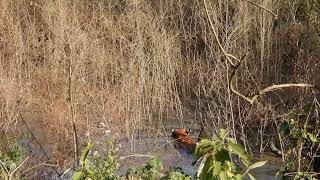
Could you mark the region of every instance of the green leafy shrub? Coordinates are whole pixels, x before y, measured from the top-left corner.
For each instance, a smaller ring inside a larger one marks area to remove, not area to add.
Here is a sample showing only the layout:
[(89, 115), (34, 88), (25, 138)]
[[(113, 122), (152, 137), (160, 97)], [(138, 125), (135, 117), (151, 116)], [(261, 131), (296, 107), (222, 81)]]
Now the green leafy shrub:
[(116, 172), (119, 164), (118, 163), (117, 149), (113, 143), (109, 142), (108, 143), (107, 142), (109, 149), (102, 155), (101, 156), (98, 152), (94, 152), (92, 158), (89, 158), (89, 156), (90, 152), (93, 147), (93, 145), (92, 144), (88, 144), (86, 148), (84, 150), (81, 157), (80, 162), (81, 167), (75, 172), (73, 176), (73, 180), (79, 180), (90, 179), (97, 180), (95, 179), (104, 180), (108, 180), (117, 179)]
[(160, 171), (163, 170), (163, 166), (160, 160), (153, 158), (151, 158), (149, 162), (144, 166), (141, 168), (129, 168), (126, 174), (126, 177), (129, 179), (133, 177), (149, 180), (154, 180), (161, 176), (161, 175)]
[(192, 179), (188, 176), (185, 176), (185, 175), (179, 172), (170, 172), (168, 175), (161, 178), (163, 180), (190, 180)]
[[(93, 157), (89, 157), (90, 152), (94, 146), (92, 144), (88, 144), (82, 153), (80, 161), (81, 167), (75, 172), (73, 176), (73, 180), (86, 180), (90, 179), (95, 180), (106, 180), (119, 179), (122, 177), (115, 176), (119, 165), (119, 159), (117, 153), (118, 153), (117, 149), (113, 143), (108, 143), (109, 149), (104, 155), (100, 155), (97, 151), (93, 153)], [(189, 180), (190, 178), (178, 172), (171, 172), (166, 175), (162, 174), (163, 166), (160, 160), (153, 158), (152, 157), (147, 164), (140, 168), (129, 168), (126, 174), (125, 178), (130, 179), (136, 179), (153, 180), (157, 179), (170, 180)]]
[[(284, 175), (289, 172), (298, 171), (294, 175), (295, 178), (301, 178), (302, 176), (306, 179), (312, 179), (312, 173), (308, 172), (314, 171), (310, 165), (314, 162), (315, 158), (319, 158), (317, 150), (320, 142), (320, 138), (317, 136), (319, 124), (317, 119), (313, 120), (311, 118), (312, 105), (310, 104), (304, 107), (303, 109), (295, 111), (282, 121), (279, 128), (281, 140), (283, 145), (283, 155), (285, 159), (281, 169), (278, 173)], [(314, 170), (317, 168), (318, 164), (313, 165)]]
[(0, 179), (23, 179), (24, 177), (20, 174), (19, 169), (19, 165), (22, 163), (25, 158), (25, 152), (24, 150), (21, 146), (17, 145), (16, 145), (7, 152), (8, 153), (2, 153), (0, 150)]
[[(251, 165), (249, 162), (250, 158), (247, 154), (245, 150), (231, 138), (229, 138), (227, 130), (221, 129), (219, 134), (211, 140), (206, 139), (201, 141), (200, 144), (197, 145), (195, 153), (197, 157), (203, 158), (198, 171), (198, 178), (206, 180), (207, 179), (219, 180), (220, 179), (244, 179), (249, 176), (251, 180), (256, 178), (248, 172), (253, 169), (265, 165), (266, 161), (257, 162)], [(241, 170), (232, 160), (231, 154), (237, 155), (245, 166), (246, 168), (245, 170)]]
[[(267, 161), (260, 161), (250, 165), (250, 156), (248, 156), (245, 150), (231, 138), (229, 138), (227, 130), (221, 129), (220, 134), (211, 140), (205, 139), (198, 144), (195, 152), (196, 156), (203, 158), (199, 168), (197, 177), (202, 180), (211, 179), (244, 179), (246, 178), (255, 179), (254, 176), (249, 173), (250, 170), (264, 165)], [(93, 145), (89, 144), (84, 150), (81, 157), (81, 167), (74, 173), (73, 178), (75, 180), (94, 179), (108, 179), (108, 180), (124, 178), (128, 179), (135, 179), (154, 180), (158, 179), (167, 180), (190, 180), (191, 178), (179, 172), (171, 172), (164, 174), (163, 172), (163, 166), (160, 160), (153, 158), (150, 159), (144, 166), (136, 168), (129, 168), (125, 176), (126, 177), (120, 177), (116, 176), (119, 159), (117, 155), (118, 152), (112, 143), (110, 143), (110, 147), (106, 154), (102, 156), (97, 153), (94, 153), (92, 158), (88, 158)], [(238, 156), (246, 168), (243, 170), (236, 165), (232, 159), (231, 154)]]
[(166, 175), (162, 174), (161, 171), (163, 170), (163, 166), (160, 160), (153, 158), (151, 158), (147, 164), (140, 168), (132, 168), (128, 169), (126, 176), (127, 179), (134, 179), (153, 180), (159, 179), (164, 180), (190, 180), (190, 177), (186, 176), (179, 172), (171, 172)]

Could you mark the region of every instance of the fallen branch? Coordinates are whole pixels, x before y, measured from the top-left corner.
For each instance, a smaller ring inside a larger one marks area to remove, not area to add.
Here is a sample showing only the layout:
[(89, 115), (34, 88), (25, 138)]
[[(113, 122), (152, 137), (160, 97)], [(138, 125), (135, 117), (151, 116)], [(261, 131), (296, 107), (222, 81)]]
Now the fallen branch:
[(251, 104), (253, 104), (258, 98), (260, 96), (268, 92), (269, 92), (280, 89), (294, 87), (299, 87), (312, 88), (316, 87), (314, 85), (302, 83), (294, 84), (280, 84), (269, 86), (261, 90), (259, 90), (257, 94), (252, 97), (248, 97), (242, 94), (234, 88), (233, 82), (236, 76), (236, 74), (243, 60), (241, 60), (241, 61), (235, 68), (231, 75), (229, 82), (229, 86), (231, 91), (235, 94)]

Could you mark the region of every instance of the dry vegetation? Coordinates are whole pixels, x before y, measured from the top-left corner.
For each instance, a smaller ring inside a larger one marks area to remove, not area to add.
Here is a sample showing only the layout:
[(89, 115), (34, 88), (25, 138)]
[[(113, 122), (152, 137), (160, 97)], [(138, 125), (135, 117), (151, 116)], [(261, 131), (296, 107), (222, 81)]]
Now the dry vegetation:
[[(268, 142), (266, 131), (271, 132), (273, 125), (282, 115), (319, 97), (319, 93), (306, 88), (290, 88), (265, 94), (258, 102), (252, 105), (230, 92), (228, 83), (232, 69), (220, 50), (208, 21), (202, 1), (146, 0), (2, 0), (0, 7), (0, 131), (5, 140), (2, 144), (11, 142), (13, 137), (21, 137), (25, 129), (19, 116), (19, 110), (41, 143), (45, 144), (53, 161), (62, 167), (69, 166), (73, 151), (73, 136), (72, 121), (76, 124), (80, 144), (98, 135), (97, 127), (101, 121), (118, 136), (134, 137), (137, 129), (147, 129), (154, 133), (163, 131), (162, 127), (154, 131), (151, 125), (170, 117), (184, 127), (185, 111), (192, 113), (195, 123), (207, 122), (217, 127), (229, 127), (235, 137), (249, 149), (258, 145), (263, 150)], [(319, 85), (320, 79), (320, 69), (319, 4), (312, 4), (313, 0), (260, 0), (252, 1), (276, 13), (278, 17), (245, 0), (218, 0), (208, 2), (209, 13), (222, 45), (227, 52), (238, 57), (244, 57), (244, 61), (236, 76), (236, 88), (245, 95), (250, 96), (269, 85), (283, 83), (307, 83)], [(253, 139), (247, 139), (251, 134), (259, 134)]]

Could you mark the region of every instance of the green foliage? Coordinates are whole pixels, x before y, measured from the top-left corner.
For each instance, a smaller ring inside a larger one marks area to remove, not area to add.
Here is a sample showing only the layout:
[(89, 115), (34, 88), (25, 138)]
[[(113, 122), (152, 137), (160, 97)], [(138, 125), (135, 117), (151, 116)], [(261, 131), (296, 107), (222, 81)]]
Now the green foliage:
[(161, 180), (190, 180), (192, 179), (188, 176), (186, 176), (179, 172), (171, 172), (166, 176), (161, 178)]
[[(258, 167), (262, 166), (268, 162), (262, 161), (250, 165), (250, 156), (246, 152), (241, 145), (237, 144), (234, 139), (228, 137), (228, 133), (225, 129), (221, 129), (219, 134), (211, 140), (205, 139), (198, 144), (196, 148), (195, 154), (198, 158), (202, 157), (203, 159), (200, 165), (198, 172), (198, 177), (201, 179), (217, 179), (215, 180), (224, 179), (245, 179), (248, 175), (250, 179), (256, 179), (248, 172), (251, 170)], [(232, 154), (238, 156), (245, 166), (246, 168), (243, 172), (232, 160)]]
[(24, 178), (20, 175), (18, 169), (17, 171), (18, 166), (22, 163), (25, 157), (25, 153), (24, 149), (20, 146), (19, 145), (15, 145), (6, 153), (2, 153), (0, 150), (0, 179), (8, 179), (13, 178), (18, 179), (22, 179)]
[(159, 171), (163, 170), (163, 167), (161, 161), (157, 159), (151, 158), (149, 162), (144, 166), (141, 168), (130, 168), (127, 172), (126, 176), (127, 178), (134, 177), (138, 177), (142, 179), (150, 180), (154, 180), (161, 175), (159, 172)]
[(129, 179), (134, 179), (153, 180), (159, 179), (164, 180), (190, 180), (191, 178), (182, 174), (183, 173), (177, 172), (170, 172), (166, 175), (165, 176), (160, 172), (163, 170), (163, 166), (160, 160), (153, 158), (151, 158), (147, 164), (140, 168), (131, 168), (127, 171), (126, 178)]
[[(318, 127), (317, 122), (310, 123), (309, 117), (312, 110), (313, 109), (310, 103), (303, 108), (294, 112), (284, 119), (280, 125), (279, 129), (281, 138), (284, 143), (284, 152), (285, 162), (282, 166), (278, 174), (283, 174), (294, 171), (299, 171), (295, 174), (295, 178), (299, 178), (303, 177), (308, 180), (309, 175), (307, 175), (311, 168), (309, 166), (312, 159), (304, 158), (302, 153), (306, 154), (310, 157), (315, 157), (317, 152), (312, 151), (312, 147), (314, 147), (320, 143), (320, 139), (317, 135)], [(297, 165), (300, 160), (300, 169), (297, 168)], [(307, 152), (302, 152), (306, 150)]]
[(294, 180), (303, 180), (301, 179), (306, 180), (316, 180), (316, 178), (313, 178), (312, 175), (309, 174), (305, 172), (299, 172), (295, 175)]
[(73, 176), (73, 180), (95, 179), (104, 180), (108, 180), (117, 179), (117, 176), (115, 174), (118, 167), (118, 159), (117, 152), (118, 152), (113, 143), (109, 142), (107, 143), (108, 147), (108, 150), (101, 155), (97, 152), (94, 152), (93, 157), (89, 158), (90, 151), (92, 150), (93, 146), (92, 144), (88, 144), (86, 148), (84, 150), (81, 156), (80, 162), (81, 166), (74, 174)]
[[(235, 140), (229, 137), (229, 133), (222, 128), (218, 136), (213, 137), (213, 140), (204, 139), (197, 145), (195, 153), (198, 158), (202, 157), (203, 159), (198, 170), (198, 175), (199, 179), (218, 179), (216, 180), (223, 179), (229, 180), (234, 179), (255, 179), (254, 176), (249, 173), (250, 170), (263, 166), (267, 161), (260, 161), (250, 165), (250, 157), (246, 152), (241, 145), (237, 144)], [(90, 157), (93, 146), (92, 144), (88, 144), (86, 148), (84, 149), (80, 160), (81, 166), (73, 175), (73, 180), (96, 179), (119, 179), (125, 177), (118, 177), (115, 175), (117, 170), (119, 158), (113, 144), (109, 143), (111, 146), (107, 152), (106, 155), (102, 156), (97, 153), (94, 153), (93, 158)], [(179, 172), (170, 172), (166, 174), (162, 174), (163, 166), (160, 160), (152, 158), (144, 166), (137, 168), (129, 168), (125, 176), (128, 179), (135, 179), (154, 180), (158, 179), (167, 180), (190, 180), (191, 178)], [(244, 170), (240, 169), (232, 160), (234, 156), (237, 156), (245, 166)]]
[[(113, 143), (108, 142), (109, 147), (107, 152), (104, 153), (104, 155), (101, 155), (97, 152), (94, 153), (92, 158), (90, 155), (91, 149), (92, 151), (93, 146), (92, 144), (88, 144), (83, 151), (81, 156), (80, 163), (81, 167), (73, 174), (73, 180), (86, 180), (90, 179), (95, 180), (105, 180), (120, 179), (120, 177), (116, 176), (116, 173), (118, 166), (119, 159), (117, 155), (118, 152)], [(163, 168), (161, 161), (157, 159), (151, 158), (147, 164), (140, 168), (129, 168), (126, 174), (126, 179), (139, 179), (152, 180), (156, 179), (171, 180), (189, 180), (190, 178), (178, 172), (171, 172), (165, 176), (161, 172)]]

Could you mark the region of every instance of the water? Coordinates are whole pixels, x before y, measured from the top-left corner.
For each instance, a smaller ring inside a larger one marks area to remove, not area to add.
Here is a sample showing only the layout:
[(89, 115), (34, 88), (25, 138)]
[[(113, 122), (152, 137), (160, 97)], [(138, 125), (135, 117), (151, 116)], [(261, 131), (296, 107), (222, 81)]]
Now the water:
[[(136, 140), (135, 151), (129, 151), (129, 147), (128, 143), (122, 142), (122, 149), (121, 156), (128, 156), (128, 154), (132, 154), (132, 157), (125, 159), (122, 163), (122, 165), (118, 173), (119, 175), (123, 175), (129, 167), (140, 167), (148, 161), (150, 157), (140, 156), (141, 155), (146, 155), (153, 156), (162, 161), (164, 167), (164, 171), (178, 170), (187, 175), (194, 177), (197, 172), (198, 166), (200, 162), (196, 163), (196, 166), (192, 165), (197, 159), (191, 154), (182, 149), (177, 150), (168, 144), (169, 140), (173, 140), (171, 139), (160, 138), (147, 141), (149, 140)], [(259, 180), (277, 180), (282, 178), (276, 177), (275, 176), (277, 172), (280, 168), (280, 164), (277, 158), (270, 156), (265, 155), (261, 158), (270, 162), (262, 167), (256, 168), (250, 172)]]
[[(171, 129), (181, 127), (180, 121), (174, 120), (166, 120), (162, 122), (167, 124), (162, 125), (163, 129), (156, 127), (157, 131), (150, 132), (145, 130), (137, 131), (136, 135), (130, 139), (121, 139), (119, 142), (121, 146), (120, 151), (121, 161), (121, 165), (118, 172), (118, 175), (124, 175), (126, 171), (130, 167), (140, 167), (148, 161), (151, 155), (162, 161), (164, 171), (179, 170), (185, 174), (193, 177), (197, 172), (198, 165), (194, 166), (192, 164), (196, 159), (193, 155), (188, 153), (182, 149), (178, 150), (174, 149), (171, 136)], [(273, 180), (280, 179), (274, 176), (280, 167), (279, 162), (273, 161), (273, 157), (269, 156), (265, 156), (260, 158), (264, 160), (268, 159), (270, 160), (268, 164), (262, 167), (253, 170), (252, 173), (258, 180)], [(36, 150), (34, 146), (31, 146), (29, 141), (25, 138), (18, 142), (25, 147), (29, 151), (33, 150), (33, 153), (42, 154), (43, 152)], [(102, 142), (108, 139), (104, 136), (100, 137), (96, 137), (95, 145), (99, 146), (96, 142)], [(73, 171), (69, 169), (63, 179), (71, 179)], [(186, 127), (195, 127), (195, 122), (186, 120), (185, 119), (184, 124), (190, 124)], [(33, 129), (40, 130), (39, 124), (34, 122), (29, 126), (34, 127)], [(33, 131), (37, 137), (43, 137), (44, 132)], [(45, 150), (50, 154), (50, 148)], [(191, 135), (192, 136), (196, 137), (196, 133)], [(45, 148), (50, 147), (43, 144)], [(55, 173), (52, 173), (52, 180)], [(151, 133), (152, 137), (149, 137)]]

